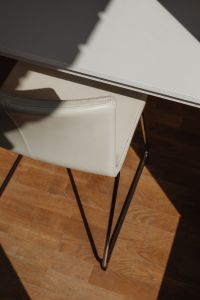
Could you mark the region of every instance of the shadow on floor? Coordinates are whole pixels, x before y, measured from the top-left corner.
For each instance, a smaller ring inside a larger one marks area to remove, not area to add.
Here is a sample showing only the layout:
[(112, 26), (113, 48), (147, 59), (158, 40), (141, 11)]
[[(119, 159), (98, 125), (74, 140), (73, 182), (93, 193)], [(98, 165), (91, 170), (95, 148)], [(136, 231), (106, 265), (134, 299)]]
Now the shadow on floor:
[[(146, 111), (147, 126), (149, 130), (150, 148), (150, 156), (148, 168), (152, 175), (172, 202), (181, 216), (167, 266), (157, 300), (195, 300), (200, 299), (200, 198), (200, 111), (199, 109), (160, 100), (155, 98), (150, 98)], [(199, 42), (200, 40), (200, 20), (199, 16), (200, 6), (200, 1), (196, 0), (158, 0)]]
[(29, 300), (31, 299), (25, 289), (20, 279), (14, 269), (1, 245), (0, 246), (0, 299), (5, 300)]
[[(200, 187), (200, 111), (199, 109), (150, 97), (145, 112), (147, 126), (150, 145), (150, 156), (147, 167), (151, 174), (157, 182), (181, 215), (174, 241), (157, 300), (199, 300), (200, 290)], [(134, 147), (137, 153), (141, 153), (141, 148), (140, 128), (138, 130)]]

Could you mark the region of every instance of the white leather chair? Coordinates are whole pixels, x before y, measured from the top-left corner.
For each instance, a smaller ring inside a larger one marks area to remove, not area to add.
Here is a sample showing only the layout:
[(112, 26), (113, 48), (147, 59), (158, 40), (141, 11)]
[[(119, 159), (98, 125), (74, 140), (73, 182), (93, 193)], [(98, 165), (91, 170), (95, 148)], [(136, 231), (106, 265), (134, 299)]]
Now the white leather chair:
[[(143, 111), (145, 104), (146, 96), (138, 93), (131, 92), (129, 96), (122, 94), (105, 87), (94, 87), (91, 82), (82, 84), (69, 75), (54, 71), (47, 70), (39, 67), (23, 63), (17, 63), (9, 75), (0, 92), (0, 146), (18, 153), (19, 155), (0, 189), (2, 194), (23, 155), (36, 159), (66, 167), (71, 181), (74, 192), (84, 219), (88, 235), (95, 255), (99, 260), (103, 269), (106, 269), (109, 260), (141, 173), (148, 155), (147, 141), (145, 150), (125, 201), (120, 215), (112, 234), (112, 224), (119, 181), (120, 172), (134, 133)], [(89, 228), (71, 170), (70, 168), (97, 174), (115, 177), (114, 187), (103, 258), (99, 257)], [(142, 127), (144, 133), (144, 124), (142, 119)]]

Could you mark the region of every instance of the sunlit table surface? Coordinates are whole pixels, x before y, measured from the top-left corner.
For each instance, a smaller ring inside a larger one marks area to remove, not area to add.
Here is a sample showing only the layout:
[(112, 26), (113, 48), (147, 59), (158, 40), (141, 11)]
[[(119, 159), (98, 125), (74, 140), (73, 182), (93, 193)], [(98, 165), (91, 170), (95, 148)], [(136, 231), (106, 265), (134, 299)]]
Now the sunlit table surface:
[(25, 61), (69, 72), (98, 81), (103, 81), (126, 88), (136, 90), (151, 95), (156, 95), (165, 99), (176, 101), (200, 107), (200, 43), (159, 1), (153, 0), (46, 0), (0, 0), (0, 54), (9, 57), (15, 58), (21, 61)]

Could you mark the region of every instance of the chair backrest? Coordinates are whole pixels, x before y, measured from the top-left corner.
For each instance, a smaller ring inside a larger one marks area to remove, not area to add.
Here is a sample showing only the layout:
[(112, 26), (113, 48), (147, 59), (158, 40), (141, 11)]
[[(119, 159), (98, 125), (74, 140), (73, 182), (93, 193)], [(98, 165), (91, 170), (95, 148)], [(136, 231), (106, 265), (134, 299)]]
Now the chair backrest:
[(116, 119), (116, 108), (115, 101), (110, 97), (103, 97), (88, 99), (75, 100), (71, 101), (65, 100), (60, 101), (28, 99), (15, 96), (4, 92), (0, 92), (0, 146), (26, 156), (51, 163), (84, 171), (113, 176), (115, 165), (116, 131), (115, 117)]

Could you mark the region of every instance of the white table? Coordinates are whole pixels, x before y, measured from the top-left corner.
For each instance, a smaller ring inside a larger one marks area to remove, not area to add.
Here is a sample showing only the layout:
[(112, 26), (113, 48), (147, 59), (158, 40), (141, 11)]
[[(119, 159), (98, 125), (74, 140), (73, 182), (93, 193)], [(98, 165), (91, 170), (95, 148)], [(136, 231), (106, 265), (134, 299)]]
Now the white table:
[(34, 0), (0, 0), (0, 54), (23, 61), (27, 61), (73, 73), (99, 81), (104, 81), (130, 89), (137, 90), (150, 95), (156, 95), (163, 98), (196, 106), (200, 106), (200, 44), (157, 0)]

